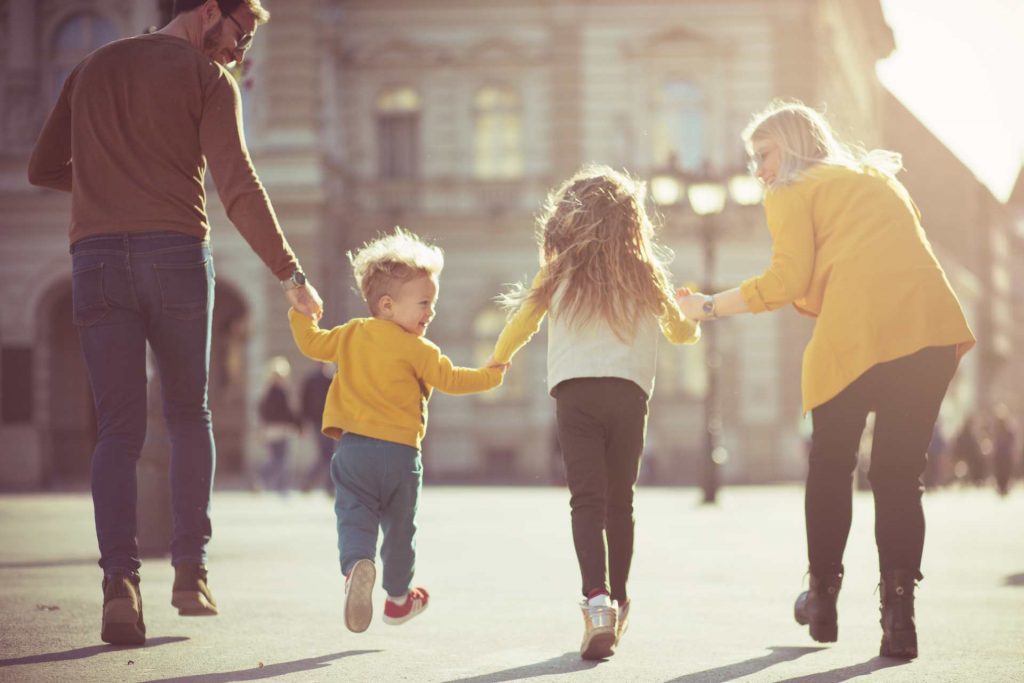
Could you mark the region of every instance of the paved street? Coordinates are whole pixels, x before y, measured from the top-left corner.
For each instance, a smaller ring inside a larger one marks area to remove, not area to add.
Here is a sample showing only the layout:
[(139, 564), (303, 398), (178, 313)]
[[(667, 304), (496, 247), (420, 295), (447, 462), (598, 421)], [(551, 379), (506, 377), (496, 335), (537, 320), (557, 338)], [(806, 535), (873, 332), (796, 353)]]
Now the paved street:
[(926, 497), (929, 524), (923, 582), (917, 596), (921, 658), (909, 664), (877, 657), (879, 636), (871, 498), (858, 493), (840, 605), (840, 643), (820, 647), (792, 620), (791, 609), (805, 570), (801, 488), (789, 487), (726, 488), (717, 507), (701, 507), (696, 489), (642, 488), (637, 499), (637, 550), (631, 581), (633, 606), (630, 629), (613, 659), (585, 664), (576, 655), (582, 624), (577, 606), (578, 575), (571, 541), (566, 491), (553, 488), (426, 488), (421, 505), (417, 582), (431, 590), (431, 609), (406, 625), (391, 628), (376, 618), (366, 634), (349, 634), (341, 622), (342, 581), (337, 571), (333, 512), (327, 496), (216, 493), (210, 582), (222, 609), (219, 618), (182, 619), (169, 604), (172, 570), (165, 560), (150, 560), (144, 565), (142, 585), (149, 639), (145, 648), (114, 648), (99, 643), (100, 592), (90, 498), (84, 494), (0, 496), (0, 680), (7, 681), (454, 681), (485, 683), (522, 680), (695, 682), (748, 681), (1024, 681), (1024, 490), (1000, 500), (992, 490), (946, 490)]

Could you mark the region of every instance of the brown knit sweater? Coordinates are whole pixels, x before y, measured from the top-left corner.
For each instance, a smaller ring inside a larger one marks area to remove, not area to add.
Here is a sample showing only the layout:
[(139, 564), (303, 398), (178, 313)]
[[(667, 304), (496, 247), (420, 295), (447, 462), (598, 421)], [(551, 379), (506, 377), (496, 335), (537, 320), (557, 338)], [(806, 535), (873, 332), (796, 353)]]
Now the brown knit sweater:
[(209, 231), (204, 184), (207, 162), (230, 220), (279, 280), (288, 277), (299, 265), (280, 228), (269, 199), (253, 167), (242, 133), (240, 91), (227, 71), (184, 40), (160, 33), (119, 40), (94, 51), (71, 72), (37, 142), (28, 169), (30, 183), (72, 192), (70, 243), (88, 236), (170, 230), (208, 239)]

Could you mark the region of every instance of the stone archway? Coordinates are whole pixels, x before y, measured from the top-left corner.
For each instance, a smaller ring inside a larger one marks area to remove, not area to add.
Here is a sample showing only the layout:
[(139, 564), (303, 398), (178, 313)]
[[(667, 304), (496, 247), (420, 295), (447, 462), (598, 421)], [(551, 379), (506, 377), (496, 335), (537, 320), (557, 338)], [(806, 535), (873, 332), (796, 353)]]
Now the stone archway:
[(247, 425), (247, 348), (250, 336), (248, 308), (237, 288), (218, 280), (215, 292), (209, 386), (209, 399), (217, 451), (217, 475), (241, 473), (245, 471), (245, 450)]
[[(41, 437), (42, 485), (52, 487), (79, 485), (89, 480), (90, 462), (96, 438), (95, 413), (85, 365), (72, 319), (71, 287), (70, 278), (57, 283), (41, 298), (39, 306), (39, 359), (34, 374), (40, 412), (38, 422)], [(246, 349), (249, 337), (247, 305), (234, 287), (218, 281), (215, 291), (209, 393), (218, 457), (217, 474), (234, 474), (244, 471), (247, 378)]]
[(77, 332), (72, 321), (72, 298), (70, 278), (53, 285), (48, 296), (43, 298), (41, 316), (45, 370), (41, 375), (43, 402), (43, 483), (50, 487), (78, 483), (89, 480), (91, 454), (96, 440), (95, 412), (86, 368), (79, 344)]

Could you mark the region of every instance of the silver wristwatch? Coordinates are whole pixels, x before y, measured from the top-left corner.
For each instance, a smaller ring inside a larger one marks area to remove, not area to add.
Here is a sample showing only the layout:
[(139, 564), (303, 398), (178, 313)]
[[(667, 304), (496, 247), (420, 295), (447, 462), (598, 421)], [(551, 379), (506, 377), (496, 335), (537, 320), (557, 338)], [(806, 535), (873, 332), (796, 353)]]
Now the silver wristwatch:
[(717, 318), (716, 307), (716, 302), (713, 295), (705, 295), (705, 299), (701, 310), (708, 319), (712, 319)]
[(282, 288), (287, 291), (288, 290), (300, 288), (306, 285), (307, 280), (304, 274), (301, 270), (295, 270), (289, 278), (280, 281)]

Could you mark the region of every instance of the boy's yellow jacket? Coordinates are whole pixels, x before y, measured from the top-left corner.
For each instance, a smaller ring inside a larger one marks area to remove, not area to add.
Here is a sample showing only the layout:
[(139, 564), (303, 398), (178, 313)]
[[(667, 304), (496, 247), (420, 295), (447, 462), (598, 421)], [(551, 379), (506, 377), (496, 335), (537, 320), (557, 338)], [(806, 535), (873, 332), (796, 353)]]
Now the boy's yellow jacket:
[(504, 374), (497, 368), (458, 368), (429, 340), (410, 333), (391, 321), (373, 318), (357, 318), (328, 331), (320, 329), (314, 320), (290, 308), (289, 319), (294, 339), (301, 352), (312, 359), (337, 364), (337, 372), (330, 386), (323, 415), (322, 432), (337, 439), (344, 431), (419, 448), (427, 427), (427, 404), (433, 387), (447, 394), (466, 394), (480, 392), (500, 386)]

